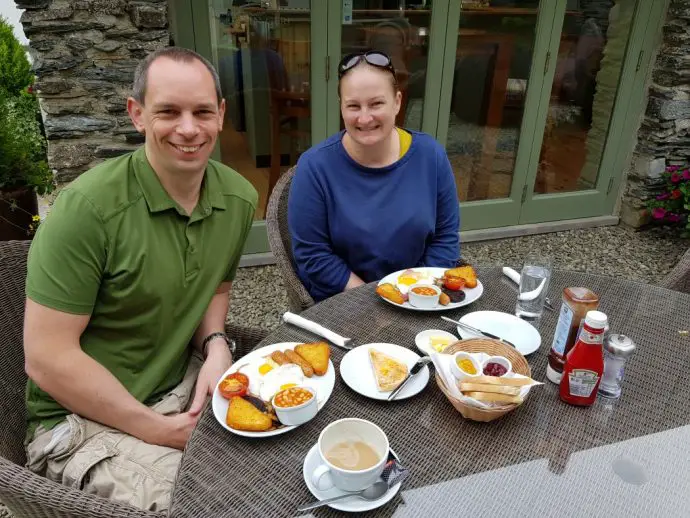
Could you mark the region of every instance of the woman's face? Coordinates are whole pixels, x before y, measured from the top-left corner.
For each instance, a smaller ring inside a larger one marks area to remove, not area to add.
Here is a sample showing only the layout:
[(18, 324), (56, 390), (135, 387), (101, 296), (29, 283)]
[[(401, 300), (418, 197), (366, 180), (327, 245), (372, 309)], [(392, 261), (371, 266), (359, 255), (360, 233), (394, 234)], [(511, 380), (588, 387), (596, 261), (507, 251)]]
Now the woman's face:
[(378, 69), (368, 65), (358, 65), (343, 76), (340, 82), (341, 112), (346, 130), (351, 138), (360, 145), (367, 146), (372, 146), (379, 143), (389, 136), (395, 125), (395, 120), (401, 105), (401, 93), (394, 88), (391, 74), (387, 71)]

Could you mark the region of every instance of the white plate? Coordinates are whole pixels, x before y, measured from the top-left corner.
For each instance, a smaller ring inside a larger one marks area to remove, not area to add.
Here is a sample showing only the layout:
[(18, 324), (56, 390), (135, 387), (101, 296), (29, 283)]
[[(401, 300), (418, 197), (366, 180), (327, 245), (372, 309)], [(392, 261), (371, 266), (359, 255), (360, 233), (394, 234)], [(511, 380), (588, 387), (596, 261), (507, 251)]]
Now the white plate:
[[(513, 343), (518, 351), (525, 356), (538, 350), (541, 344), (541, 337), (539, 332), (529, 323), (511, 314), (494, 311), (479, 311), (464, 315), (460, 321), (478, 329), (489, 332)], [(478, 336), (458, 327), (458, 332), (463, 339), (475, 337)]]
[[(343, 357), (340, 364), (340, 373), (343, 380), (350, 388), (367, 397), (379, 400), (387, 400), (390, 392), (379, 392), (376, 383), (373, 370), (369, 356), (369, 348), (371, 347), (406, 364), (409, 370), (421, 357), (412, 350), (394, 344), (382, 343), (371, 343), (354, 348)], [(409, 380), (405, 386), (395, 397), (395, 401), (408, 398), (415, 395), (425, 388), (429, 380), (429, 368), (425, 366)]]
[[(406, 301), (401, 305), (381, 297), (385, 301), (393, 305), (416, 311), (443, 311), (457, 308), (468, 305), (480, 298), (483, 293), (483, 284), (478, 280), (476, 288), (465, 288), (465, 298), (462, 302), (456, 303), (450, 303), (445, 306), (439, 305), (433, 308), (419, 308), (412, 305)], [(431, 277), (439, 278), (443, 276), (445, 272), (449, 268), (425, 267), (411, 268), (414, 272), (423, 272), (427, 274)], [(405, 270), (400, 271), (390, 274), (379, 281), (377, 285), (388, 283), (397, 285), (397, 279)]]
[[(308, 488), (315, 498), (320, 501), (345, 494), (345, 492), (337, 488), (332, 488), (324, 491), (319, 489), (312, 483), (311, 475), (321, 463), (317, 442), (310, 450), (305, 458), (303, 465), (303, 477)], [(347, 499), (327, 505), (334, 509), (349, 512), (363, 512), (377, 508), (387, 503), (397, 494), (401, 486), (400, 482), (388, 490), (383, 496), (376, 500), (369, 501), (358, 498)], [(391, 452), (396, 458), (400, 459), (391, 448)]]
[(450, 344), (456, 342), (460, 339), (451, 333), (441, 330), (436, 330), (432, 329), (423, 331), (417, 334), (415, 338), (415, 342), (418, 349), (425, 355), (429, 355), (433, 352), (437, 352), (431, 346), (429, 341), (431, 337), (445, 337), (451, 340)]
[[(274, 430), (263, 432), (254, 432), (237, 430), (227, 426), (226, 417), (229, 401), (221, 395), (218, 388), (220, 381), (214, 390), (212, 401), (212, 410), (217, 421), (226, 429), (238, 435), (249, 437), (268, 437), (282, 434), (293, 430), (297, 426), (285, 426)], [(326, 374), (322, 376), (313, 375), (310, 379), (305, 377), (304, 385), (316, 390), (319, 411), (325, 405), (333, 390), (335, 382), (335, 371), (332, 363), (329, 359), (329, 365)], [(265, 346), (252, 352), (241, 358), (224, 373), (221, 380), (227, 375), (235, 372), (249, 362), (259, 357), (264, 357), (277, 350), (285, 351), (303, 342), (290, 342), (288, 343), (279, 343)]]

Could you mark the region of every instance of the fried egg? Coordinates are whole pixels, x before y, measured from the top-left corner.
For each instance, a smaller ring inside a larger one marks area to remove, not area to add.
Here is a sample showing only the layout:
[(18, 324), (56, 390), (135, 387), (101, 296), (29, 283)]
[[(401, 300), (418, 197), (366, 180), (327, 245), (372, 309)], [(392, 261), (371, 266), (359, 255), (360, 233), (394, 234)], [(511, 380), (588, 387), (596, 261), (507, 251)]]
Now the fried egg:
[(397, 287), (403, 295), (407, 294), (411, 286), (415, 284), (425, 284), (429, 285), (433, 283), (433, 279), (426, 273), (409, 269), (405, 271), (397, 277), (396, 284)]
[(265, 375), (261, 381), (261, 385), (258, 393), (261, 399), (265, 401), (270, 401), (275, 394), (280, 391), (295, 386), (302, 385), (304, 381), (304, 376), (302, 370), (298, 365), (292, 364), (285, 364), (271, 371)]
[(249, 379), (249, 385), (248, 389), (251, 394), (259, 395), (259, 393), (263, 378), (271, 372), (280, 367), (278, 364), (269, 357), (264, 357), (262, 358), (257, 358), (239, 369), (239, 372), (246, 375)]

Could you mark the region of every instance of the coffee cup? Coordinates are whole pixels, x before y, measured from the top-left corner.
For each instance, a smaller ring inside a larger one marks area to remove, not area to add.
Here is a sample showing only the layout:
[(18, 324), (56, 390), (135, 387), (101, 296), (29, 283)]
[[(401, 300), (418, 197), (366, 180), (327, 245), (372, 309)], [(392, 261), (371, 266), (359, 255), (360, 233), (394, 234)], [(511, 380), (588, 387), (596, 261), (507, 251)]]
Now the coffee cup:
[(321, 432), (318, 442), (318, 450), (320, 457), (320, 464), (312, 474), (312, 482), (319, 490), (327, 490), (334, 487), (344, 491), (359, 491), (368, 487), (377, 481), (382, 473), (388, 457), (389, 447), (389, 442), (383, 430), (373, 423), (368, 421), (356, 418), (346, 418), (331, 423)]

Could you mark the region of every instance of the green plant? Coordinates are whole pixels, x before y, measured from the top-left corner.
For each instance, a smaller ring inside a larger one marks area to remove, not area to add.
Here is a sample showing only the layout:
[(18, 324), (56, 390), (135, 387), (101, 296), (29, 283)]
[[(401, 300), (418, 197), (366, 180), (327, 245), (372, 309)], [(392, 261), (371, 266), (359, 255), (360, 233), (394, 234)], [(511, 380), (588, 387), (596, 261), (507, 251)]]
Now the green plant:
[(31, 71), (31, 67), (24, 50), (14, 35), (12, 26), (8, 23), (6, 19), (0, 16), (0, 87), (9, 93), (17, 95), (26, 88), (33, 83), (33, 75)]
[(11, 95), (6, 91), (0, 88), (0, 189), (7, 191), (24, 187), (31, 187), (37, 194), (41, 195), (51, 192), (54, 186), (52, 174), (47, 164), (46, 147), (46, 142), (41, 132), (39, 106), (35, 94), (24, 91), (17, 95)]
[(686, 237), (690, 237), (690, 168), (677, 166), (668, 166), (662, 176), (666, 182), (661, 193), (647, 203), (652, 219), (656, 222), (662, 224), (668, 224), (686, 229), (682, 234)]

